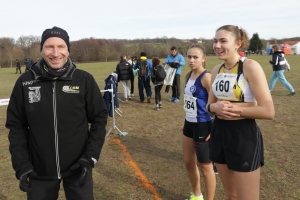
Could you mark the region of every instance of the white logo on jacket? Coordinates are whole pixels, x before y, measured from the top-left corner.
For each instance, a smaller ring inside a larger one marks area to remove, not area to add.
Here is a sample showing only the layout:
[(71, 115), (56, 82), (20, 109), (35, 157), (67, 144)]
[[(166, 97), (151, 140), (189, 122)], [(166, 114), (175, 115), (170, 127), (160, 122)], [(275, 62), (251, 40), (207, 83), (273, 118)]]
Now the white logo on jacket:
[(32, 80), (30, 81), (26, 81), (22, 82), (23, 87), (24, 86), (29, 85), (31, 85), (40, 81), (41, 80)]
[(33, 103), (41, 101), (41, 97), (40, 88), (42, 87), (38, 86), (40, 87), (28, 87), (29, 91), (28, 95), (29, 101), (29, 103)]

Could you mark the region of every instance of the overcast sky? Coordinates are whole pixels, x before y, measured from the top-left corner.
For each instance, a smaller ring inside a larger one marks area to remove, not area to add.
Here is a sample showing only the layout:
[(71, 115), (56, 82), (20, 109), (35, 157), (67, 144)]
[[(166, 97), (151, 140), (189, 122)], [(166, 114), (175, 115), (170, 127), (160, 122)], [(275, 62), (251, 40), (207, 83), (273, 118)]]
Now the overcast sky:
[(164, 36), (185, 39), (199, 38), (210, 39), (214, 37), (215, 30), (223, 25), (230, 24), (236, 25), (243, 28), (247, 31), (250, 39), (254, 33), (257, 33), (261, 39), (296, 37), (300, 37), (300, 0), (214, 0), (143, 0), (61, 0), (1, 0), (0, 5), (0, 37), (10, 37), (17, 39), (21, 36), (40, 36), (45, 29), (55, 26), (61, 27), (67, 31), (71, 41), (79, 40), (85, 38), (126, 39), (163, 37)]

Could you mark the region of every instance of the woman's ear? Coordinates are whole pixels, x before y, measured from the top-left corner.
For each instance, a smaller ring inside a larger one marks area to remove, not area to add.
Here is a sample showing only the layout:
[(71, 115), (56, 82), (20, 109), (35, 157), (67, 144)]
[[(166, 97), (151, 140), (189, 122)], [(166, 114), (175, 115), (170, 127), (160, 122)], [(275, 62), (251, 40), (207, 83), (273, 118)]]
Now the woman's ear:
[(236, 51), (241, 47), (242, 43), (241, 39), (240, 41), (239, 39), (236, 43)]

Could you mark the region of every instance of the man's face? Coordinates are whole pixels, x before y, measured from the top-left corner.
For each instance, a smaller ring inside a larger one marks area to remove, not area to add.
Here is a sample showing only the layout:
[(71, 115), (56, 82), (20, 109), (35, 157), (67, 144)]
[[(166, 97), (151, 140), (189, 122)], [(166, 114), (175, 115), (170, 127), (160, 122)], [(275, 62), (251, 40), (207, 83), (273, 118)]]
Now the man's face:
[(58, 69), (62, 68), (67, 61), (69, 54), (67, 45), (63, 39), (56, 37), (49, 37), (44, 43), (42, 49), (41, 54), (43, 58), (48, 65), (50, 67), (53, 69)]
[(173, 49), (175, 50), (171, 50), (171, 53), (174, 57), (177, 53), (177, 50)]

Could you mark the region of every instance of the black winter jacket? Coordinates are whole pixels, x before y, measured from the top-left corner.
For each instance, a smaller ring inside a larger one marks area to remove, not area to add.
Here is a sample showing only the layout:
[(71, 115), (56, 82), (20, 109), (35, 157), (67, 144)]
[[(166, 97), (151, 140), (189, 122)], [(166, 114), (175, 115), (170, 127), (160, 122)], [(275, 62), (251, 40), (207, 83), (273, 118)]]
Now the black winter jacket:
[(285, 70), (286, 69), (290, 67), (287, 67), (287, 61), (286, 63), (284, 52), (280, 51), (275, 51), (272, 56), (272, 60), (268, 61), (273, 65), (273, 71)]
[(118, 64), (116, 68), (116, 71), (118, 75), (118, 81), (123, 80), (130, 80), (134, 77), (132, 67), (133, 66), (124, 59), (122, 59)]
[(70, 167), (76, 163), (83, 156), (99, 160), (99, 155), (105, 140), (107, 119), (108, 113), (102, 96), (99, 88), (92, 75), (79, 69), (69, 60), (69, 66), (66, 72), (60, 77), (56, 79), (49, 76), (44, 69), (44, 62), (41, 58), (38, 62), (31, 66), (30, 70), (19, 77), (13, 89), (7, 111), (7, 117), (6, 126), (9, 130), (9, 140), (10, 144), (9, 148), (12, 158), (12, 163), (18, 179), (24, 173), (33, 170), (37, 173), (36, 179), (58, 179), (67, 177), (72, 174), (79, 173), (80, 168), (71, 172)]

